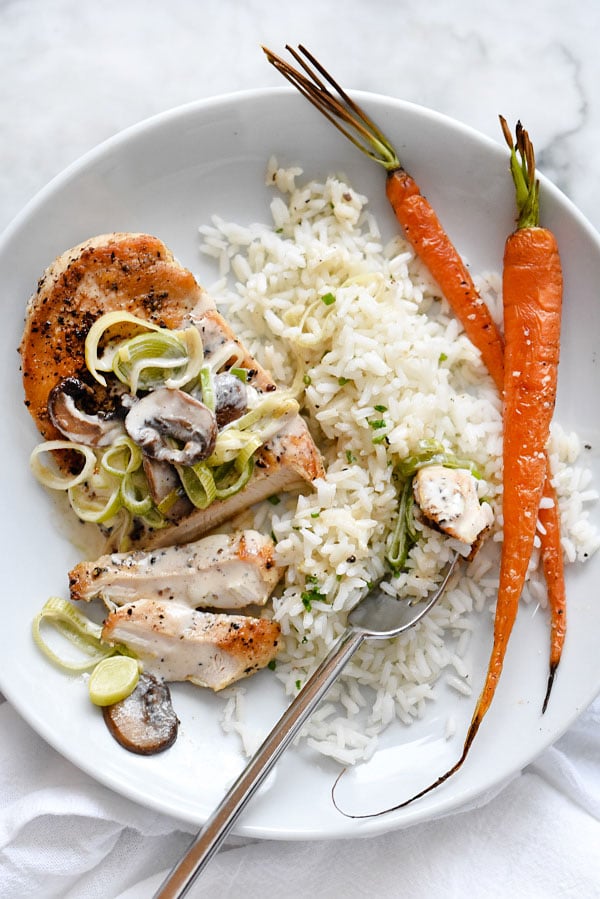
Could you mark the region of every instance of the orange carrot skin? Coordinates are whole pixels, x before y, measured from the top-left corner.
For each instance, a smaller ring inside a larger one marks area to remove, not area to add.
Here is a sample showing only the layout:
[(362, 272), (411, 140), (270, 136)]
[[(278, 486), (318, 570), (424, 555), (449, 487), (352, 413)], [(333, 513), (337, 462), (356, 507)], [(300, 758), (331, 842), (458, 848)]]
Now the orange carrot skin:
[[(441, 287), (450, 305), (472, 343), (480, 350), (482, 359), (502, 396), (504, 389), (504, 349), (502, 336), (474, 285), (469, 272), (444, 230), (437, 216), (411, 176), (401, 168), (389, 171), (386, 182), (386, 194), (408, 241)], [(542, 536), (542, 562), (546, 579), (551, 613), (551, 646), (549, 691), (560, 659), (565, 636), (566, 622), (564, 575), (557, 505), (553, 509), (541, 510), (540, 514), (546, 531)], [(519, 233), (518, 242), (522, 254), (520, 265), (536, 264), (534, 259), (529, 260), (527, 254), (531, 247), (532, 237), (524, 238), (525, 231)], [(551, 471), (547, 460), (547, 495), (556, 499), (550, 482)], [(551, 247), (554, 264), (560, 266), (555, 246)], [(550, 695), (547, 691), (544, 708)]]
[(539, 509), (539, 519), (546, 533), (542, 537), (542, 563), (546, 581), (551, 615), (549, 674), (547, 689), (542, 708), (542, 714), (546, 710), (556, 671), (560, 662), (565, 641), (567, 624), (566, 607), (566, 593), (564, 577), (564, 566), (560, 535), (560, 518), (556, 493), (548, 475), (543, 494), (544, 498), (552, 500), (553, 506)]
[(551, 232), (541, 228), (526, 228), (513, 233), (506, 241), (503, 278), (505, 337), (505, 364), (503, 478), (504, 483), (503, 502), (504, 531), (493, 648), (485, 684), (474, 717), (481, 719), (489, 707), (500, 675), (509, 638), (513, 626), (533, 547), (539, 508), (547, 473), (546, 445), (555, 404), (559, 348), (562, 295), (562, 272), (556, 242)]
[(445, 297), (462, 324), (465, 332), (471, 341), (480, 351), (483, 361), (500, 391), (503, 387), (504, 360), (502, 335), (481, 298), (461, 257), (444, 230), (435, 212), (412, 177), (401, 168), (388, 172), (385, 192), (408, 241), (443, 290)]

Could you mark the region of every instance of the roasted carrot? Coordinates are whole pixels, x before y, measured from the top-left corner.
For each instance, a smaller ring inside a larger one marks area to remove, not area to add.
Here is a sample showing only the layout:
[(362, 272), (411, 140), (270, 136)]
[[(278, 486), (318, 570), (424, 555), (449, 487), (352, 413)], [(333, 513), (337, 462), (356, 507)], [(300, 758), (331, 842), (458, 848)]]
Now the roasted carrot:
[(503, 382), (503, 345), (502, 336), (486, 305), (482, 300), (470, 274), (461, 257), (442, 226), (436, 213), (411, 176), (400, 166), (388, 169), (386, 184), (386, 194), (406, 238), (441, 288), (451, 308), (460, 321), (469, 339), (480, 351), (482, 360), (497, 386), (501, 391)]
[[(427, 199), (422, 194), (414, 179), (405, 171), (392, 144), (363, 110), (347, 94), (317, 60), (301, 45), (297, 51), (288, 46), (288, 50), (305, 71), (299, 71), (268, 49), (263, 48), (270, 62), (357, 147), (386, 170), (386, 194), (408, 241), (435, 278), (472, 343), (479, 349), (483, 361), (501, 394), (504, 388), (504, 349), (502, 335), (481, 298), (465, 265)], [(558, 508), (549, 460), (546, 460), (546, 478), (545, 497), (554, 501), (553, 508), (540, 510), (540, 520), (544, 527), (541, 537), (542, 562), (547, 585), (551, 619), (550, 673), (543, 708), (545, 712), (563, 647), (566, 627), (565, 594)], [(337, 98), (328, 88), (327, 83), (337, 92)]]
[[(263, 47), (269, 61), (354, 144), (372, 159), (382, 165), (387, 172), (386, 189), (387, 196), (408, 241), (434, 277), (452, 309), (461, 322), (468, 337), (477, 348), (497, 387), (501, 390), (503, 383), (503, 345), (501, 333), (480, 296), (469, 272), (460, 255), (446, 233), (435, 212), (415, 181), (404, 169), (392, 144), (366, 114), (345, 92), (307, 49), (301, 46), (298, 52), (287, 45), (287, 49), (307, 73), (302, 73), (268, 49)], [(333, 95), (319, 75), (332, 86), (339, 96), (339, 100)]]
[[(532, 344), (528, 344), (524, 309), (525, 298), (507, 311), (505, 298), (505, 335), (514, 315), (518, 316), (514, 324), (517, 340), (520, 327), (521, 343), (526, 351), (535, 342), (540, 348), (539, 364), (546, 367), (540, 371), (541, 383), (532, 385), (532, 390), (539, 389), (539, 398), (532, 397), (540, 426), (549, 427), (555, 396), (560, 337), (560, 316), (562, 300), (562, 273), (557, 245), (553, 233), (539, 226), (539, 186), (536, 181), (534, 151), (527, 132), (517, 123), (515, 147), (506, 121), (500, 117), (503, 133), (511, 151), (511, 170), (516, 189), (519, 214), (517, 231), (507, 240), (503, 289), (513, 291), (515, 296), (527, 287), (540, 310), (531, 330)], [(549, 676), (542, 711), (546, 710), (564, 644), (566, 629), (566, 602), (558, 504), (557, 496), (552, 484), (549, 462), (546, 457), (546, 481), (542, 496), (546, 501), (539, 510), (539, 519), (544, 530), (542, 536), (542, 561), (547, 587), (551, 616), (551, 631)], [(506, 381), (510, 383), (510, 363), (508, 357), (508, 338), (507, 336)], [(546, 388), (550, 391), (550, 396), (543, 395)], [(507, 402), (505, 383), (505, 407)]]
[(549, 672), (546, 692), (542, 707), (542, 714), (546, 711), (557, 669), (561, 659), (565, 641), (567, 621), (566, 616), (566, 594), (564, 576), (563, 556), (560, 533), (560, 520), (557, 497), (549, 476), (547, 475), (543, 498), (549, 500), (551, 504), (541, 506), (539, 512), (539, 520), (544, 530), (542, 537), (542, 561), (547, 588), (551, 617)]
[[(535, 178), (535, 163), (532, 145), (526, 131), (518, 123), (516, 149), (506, 123), (501, 117), (502, 127), (511, 148), (511, 170), (515, 183), (519, 213), (516, 230), (506, 239), (503, 267), (505, 366), (503, 413), (503, 538), (492, 650), (484, 683), (470, 723), (459, 760), (433, 783), (403, 802), (376, 814), (382, 814), (404, 807), (427, 794), (450, 778), (463, 764), (493, 699), (500, 676), (533, 549), (542, 495), (551, 496), (545, 489), (547, 470), (546, 448), (556, 396), (562, 298), (562, 272), (556, 239), (550, 231), (539, 226), (539, 185)], [(543, 518), (550, 531), (559, 526), (556, 511)], [(557, 576), (562, 567), (562, 556), (552, 568), (552, 577)], [(551, 670), (546, 699), (551, 687), (555, 667)]]

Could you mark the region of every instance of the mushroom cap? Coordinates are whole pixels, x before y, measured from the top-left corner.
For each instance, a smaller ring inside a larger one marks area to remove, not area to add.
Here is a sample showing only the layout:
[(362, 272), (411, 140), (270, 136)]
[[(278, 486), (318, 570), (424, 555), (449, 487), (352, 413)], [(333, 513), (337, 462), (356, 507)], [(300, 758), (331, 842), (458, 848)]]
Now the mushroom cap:
[(119, 702), (103, 707), (102, 711), (104, 719), (113, 737), (126, 749), (137, 754), (148, 755), (164, 751), (174, 743), (177, 737), (179, 722), (171, 703), (170, 691), (167, 685), (150, 674), (142, 673), (137, 685), (131, 694)]
[(247, 411), (248, 395), (246, 385), (238, 377), (227, 371), (216, 375), (214, 384), (215, 392), (215, 413), (219, 429), (240, 417)]
[(48, 398), (48, 414), (53, 425), (62, 435), (73, 442), (96, 447), (108, 446), (119, 436), (124, 433), (123, 421), (118, 419), (116, 410), (111, 413), (99, 412), (92, 413), (85, 411), (85, 406), (94, 406), (94, 391), (77, 378), (72, 376), (63, 379), (57, 383), (51, 391)]
[[(209, 457), (214, 450), (218, 432), (216, 417), (206, 405), (183, 391), (164, 387), (150, 392), (134, 405), (125, 418), (125, 428), (130, 437), (147, 455), (156, 460), (189, 466)], [(182, 448), (172, 445), (173, 440), (183, 443)]]

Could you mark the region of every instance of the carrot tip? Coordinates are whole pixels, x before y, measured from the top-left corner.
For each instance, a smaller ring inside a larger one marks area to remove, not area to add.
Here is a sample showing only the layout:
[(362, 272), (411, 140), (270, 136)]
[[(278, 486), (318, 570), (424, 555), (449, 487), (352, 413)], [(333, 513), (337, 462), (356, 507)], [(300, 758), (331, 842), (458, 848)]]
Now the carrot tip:
[(548, 679), (546, 692), (543, 703), (542, 708), (542, 715), (546, 712), (552, 689), (556, 672), (557, 671), (558, 663), (551, 665)]

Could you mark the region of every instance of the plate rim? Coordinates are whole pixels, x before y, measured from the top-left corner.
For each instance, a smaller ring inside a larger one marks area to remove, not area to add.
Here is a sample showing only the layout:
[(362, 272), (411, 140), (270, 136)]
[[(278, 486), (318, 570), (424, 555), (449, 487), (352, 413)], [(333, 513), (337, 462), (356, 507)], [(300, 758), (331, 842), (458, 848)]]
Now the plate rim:
[[(284, 93), (295, 96), (297, 92), (292, 88), (283, 86), (258, 88), (230, 92), (185, 103), (157, 113), (122, 129), (88, 150), (70, 163), (34, 194), (0, 234), (0, 254), (46, 199), (97, 158), (149, 129), (167, 124), (181, 116), (194, 116), (214, 107), (242, 103)], [(120, 785), (117, 789), (109, 778), (103, 779), (102, 773), (71, 755), (65, 756), (64, 747), (58, 747), (48, 729), (39, 717), (23, 710), (12, 697), (12, 690), (2, 685), (3, 675), (0, 671), (0, 687), (17, 712), (57, 751), (95, 780), (117, 793), (146, 806), (150, 806), (180, 820), (196, 823), (197, 819), (154, 803), (135, 789)], [(361, 102), (374, 101), (400, 109), (411, 110), (444, 126), (449, 126), (501, 154), (502, 148), (500, 142), (449, 116), (421, 105), (382, 94), (366, 91), (352, 91), (353, 96)], [(234, 831), (245, 836), (279, 839), (345, 838), (352, 835), (346, 830), (324, 834), (317, 829), (303, 833), (286, 831), (285, 827), (275, 830), (241, 822)], [(545, 189), (554, 194), (596, 243), (600, 253), (600, 235), (586, 217), (562, 191), (541, 173), (540, 177)], [(416, 814), (414, 820), (388, 821), (388, 826), (377, 821), (362, 822), (355, 835), (371, 835), (405, 827), (424, 821), (423, 817)], [(471, 791), (465, 790), (463, 799), (458, 806), (455, 798), (449, 796), (446, 803), (440, 801), (438, 815), (458, 812), (482, 794), (474, 786)], [(556, 741), (573, 723), (584, 709), (577, 708), (565, 723), (560, 733), (553, 732), (547, 739), (546, 746)], [(506, 781), (506, 776), (490, 781), (488, 790), (496, 789)], [(589, 702), (599, 693), (594, 689)]]

